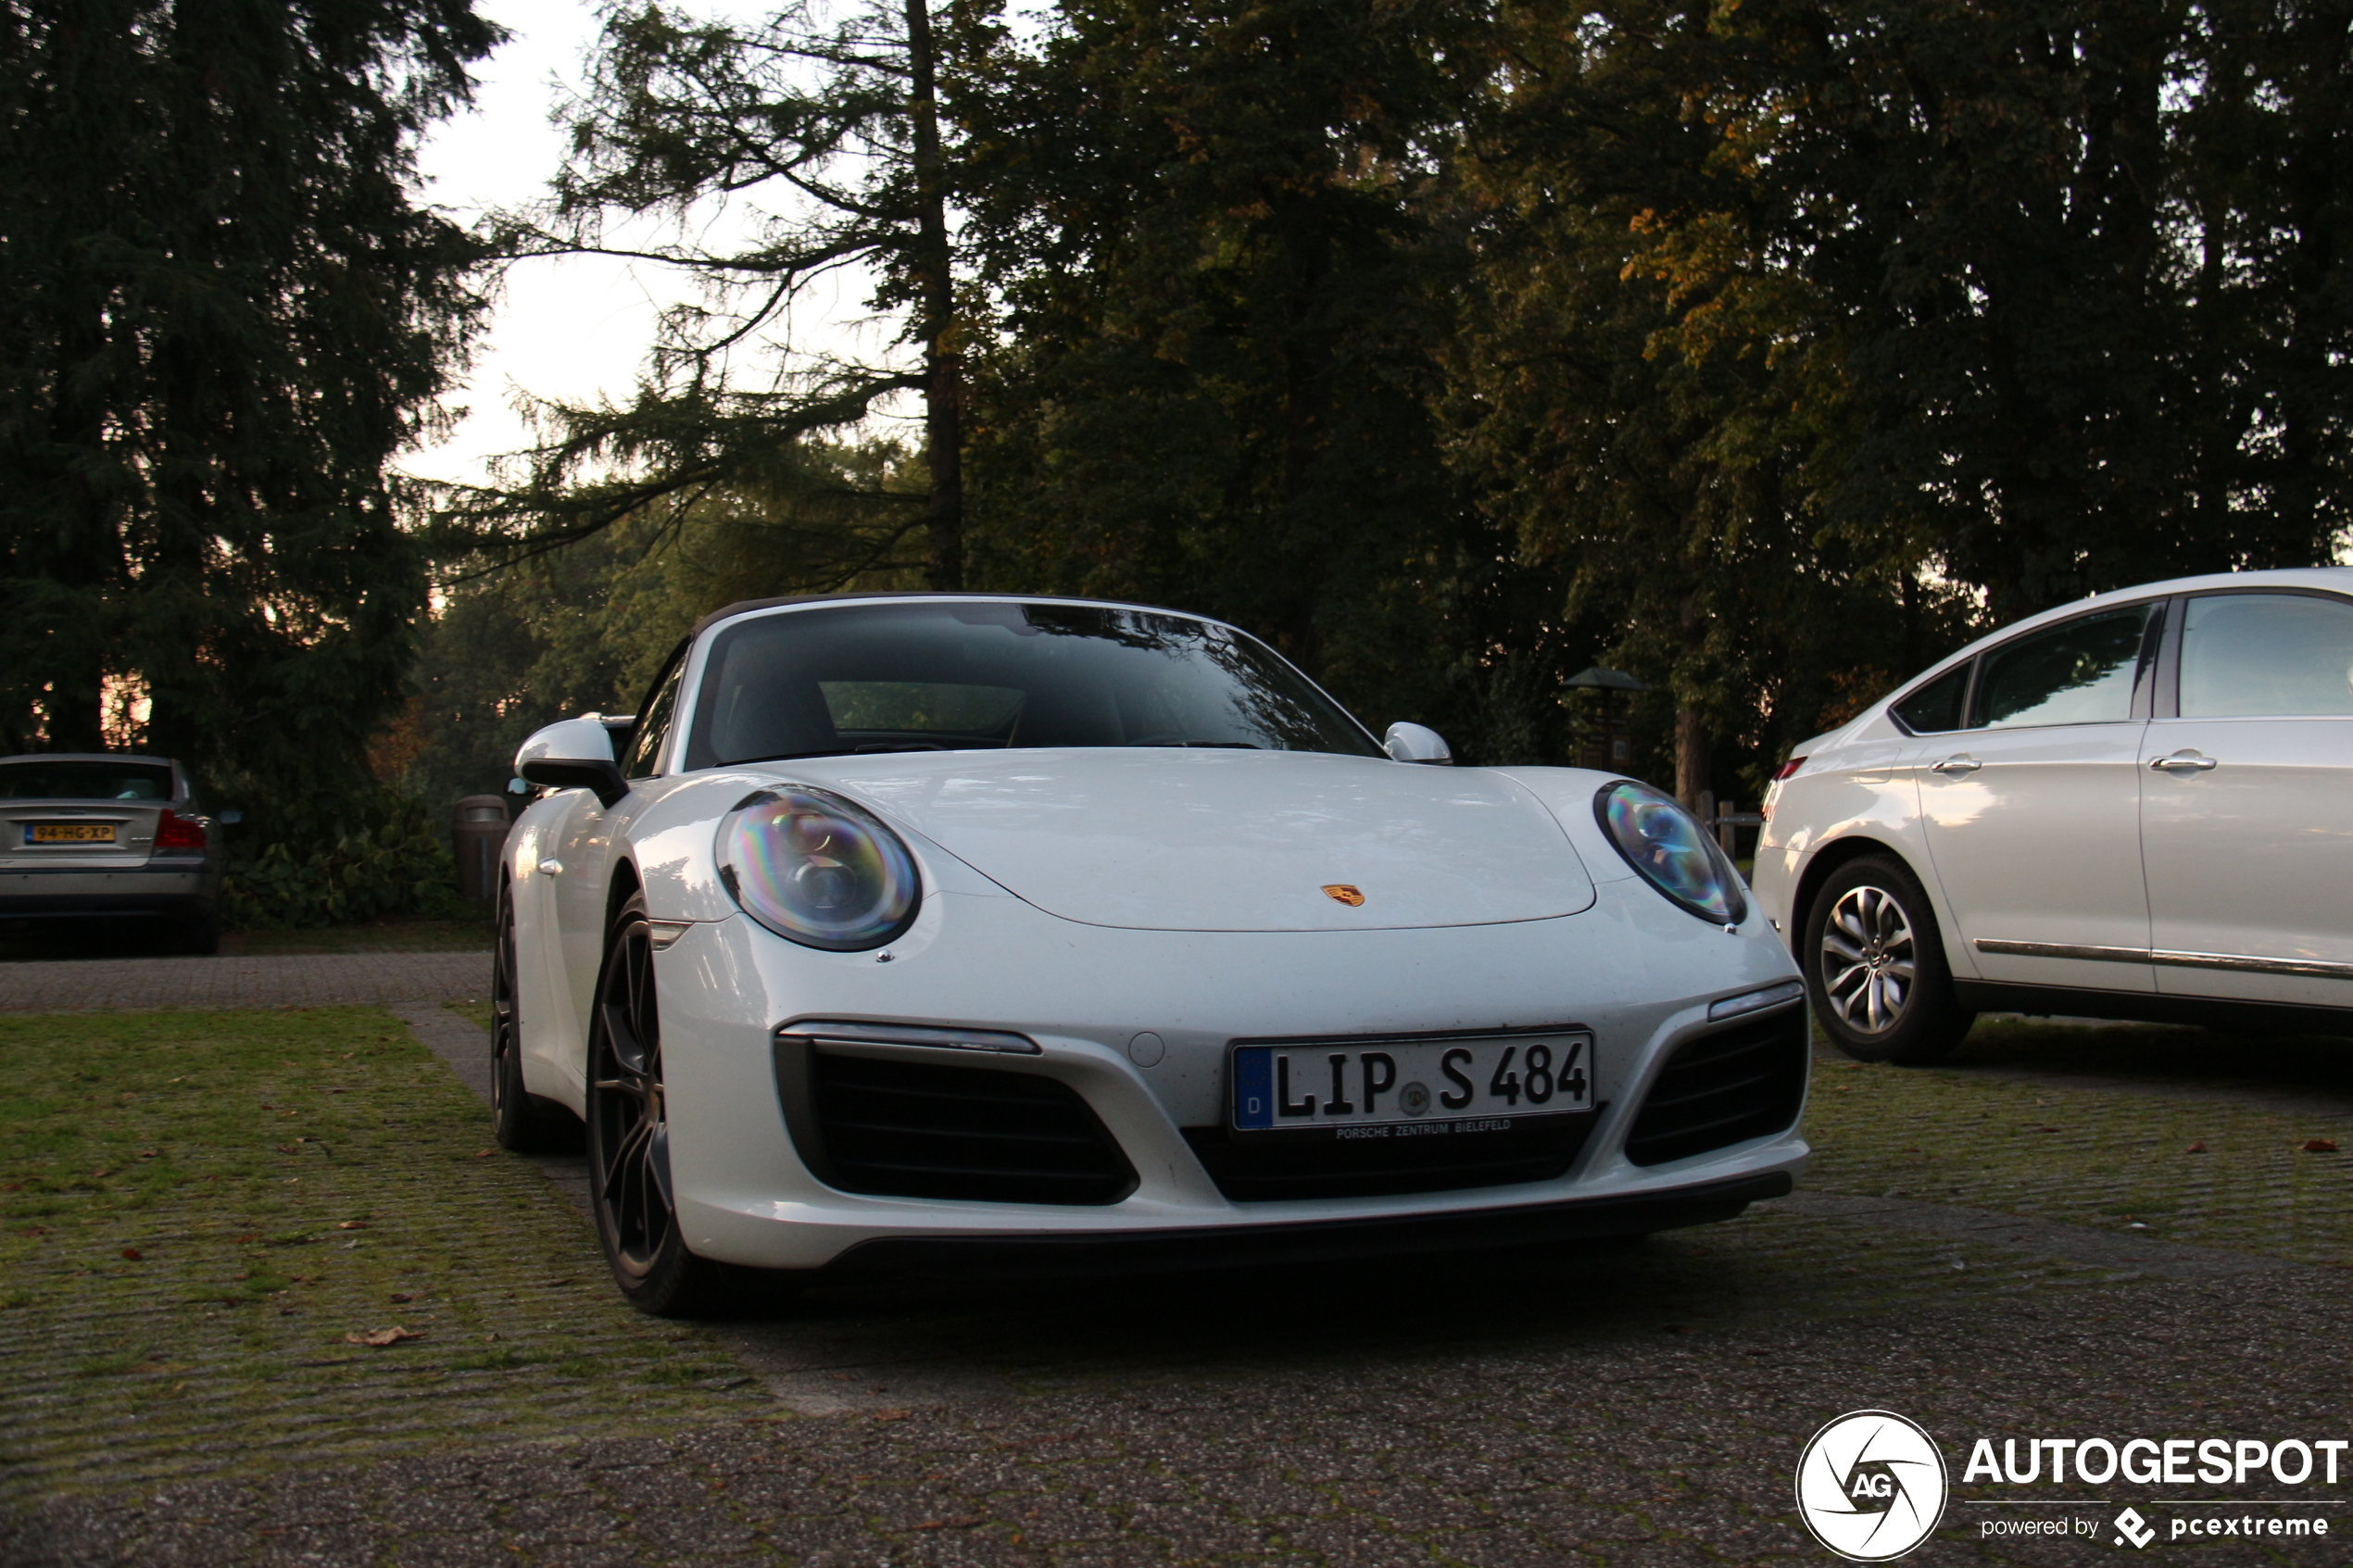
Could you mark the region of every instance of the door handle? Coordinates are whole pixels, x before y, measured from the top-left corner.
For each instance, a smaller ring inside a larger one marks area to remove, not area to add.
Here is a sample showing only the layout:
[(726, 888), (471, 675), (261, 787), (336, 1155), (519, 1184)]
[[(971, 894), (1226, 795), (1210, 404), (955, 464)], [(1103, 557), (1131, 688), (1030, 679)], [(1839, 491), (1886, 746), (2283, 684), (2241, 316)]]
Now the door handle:
[(2152, 759), (2149, 765), (2152, 769), (2167, 771), (2210, 771), (2218, 766), (2217, 759), (2199, 754), (2193, 750), (2185, 749), (2174, 754)]
[(560, 860), (549, 859), (539, 861), (536, 868), (541, 874), (560, 875), (564, 869)]
[(1961, 775), (1976, 771), (1983, 765), (1981, 761), (1965, 754), (1959, 754), (1931, 764), (1931, 771), (1941, 775)]

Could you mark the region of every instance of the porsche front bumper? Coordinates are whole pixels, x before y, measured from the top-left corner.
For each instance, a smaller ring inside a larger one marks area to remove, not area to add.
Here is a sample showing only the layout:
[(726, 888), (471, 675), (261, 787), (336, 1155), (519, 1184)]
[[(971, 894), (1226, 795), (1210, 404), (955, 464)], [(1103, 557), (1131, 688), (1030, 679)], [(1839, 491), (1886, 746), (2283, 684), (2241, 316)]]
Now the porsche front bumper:
[[(1104, 928), (1060, 920), (1011, 897), (936, 894), (914, 929), (885, 954), (818, 952), (783, 941), (741, 917), (688, 924), (656, 960), (676, 1211), (693, 1250), (720, 1261), (784, 1269), (924, 1267), (1143, 1268), (1266, 1257), (1290, 1260), (1627, 1234), (1729, 1218), (1750, 1201), (1786, 1192), (1808, 1152), (1795, 1124), (1679, 1159), (1635, 1163), (1625, 1141), (1661, 1069), (1681, 1046), (1729, 1027), (1707, 1017), (1711, 1001), (1793, 978), (1788, 954), (1756, 916), (1735, 936), (1683, 915), (1639, 883), (1604, 883), (1596, 905), (1577, 916), (1499, 925), (1344, 933), (1189, 933)], [(1565, 1172), (1550, 1179), (1433, 1191), (1249, 1201), (1227, 1196), (1188, 1140), (1224, 1127), (1227, 1045), (1234, 1039), (1571, 1026), (1593, 1032), (1596, 1106)], [(1037, 1054), (999, 1060), (914, 1046), (865, 1052), (1040, 1075), (1074, 1090), (1133, 1169), (1134, 1182), (1116, 1201), (1076, 1205), (899, 1197), (840, 1190), (814, 1175), (787, 1128), (774, 1046), (780, 1026), (810, 1019), (1010, 1031), (1037, 1043)], [(1163, 1044), (1148, 1066), (1129, 1047), (1147, 1031)]]

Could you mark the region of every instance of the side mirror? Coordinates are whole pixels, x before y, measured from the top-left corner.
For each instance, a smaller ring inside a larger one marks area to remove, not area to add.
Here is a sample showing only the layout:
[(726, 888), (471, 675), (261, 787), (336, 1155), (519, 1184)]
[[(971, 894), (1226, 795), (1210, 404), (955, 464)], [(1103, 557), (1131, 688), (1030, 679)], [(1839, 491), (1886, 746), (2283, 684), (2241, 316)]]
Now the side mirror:
[(516, 754), (515, 772), (529, 783), (551, 789), (592, 789), (603, 806), (610, 809), (627, 793), (627, 785), (614, 759), (610, 732), (598, 720), (583, 718), (558, 721), (534, 733)]
[(1385, 735), (1385, 748), (1391, 759), (1399, 762), (1452, 765), (1453, 759), (1448, 744), (1435, 731), (1416, 723), (1402, 721), (1390, 725)]

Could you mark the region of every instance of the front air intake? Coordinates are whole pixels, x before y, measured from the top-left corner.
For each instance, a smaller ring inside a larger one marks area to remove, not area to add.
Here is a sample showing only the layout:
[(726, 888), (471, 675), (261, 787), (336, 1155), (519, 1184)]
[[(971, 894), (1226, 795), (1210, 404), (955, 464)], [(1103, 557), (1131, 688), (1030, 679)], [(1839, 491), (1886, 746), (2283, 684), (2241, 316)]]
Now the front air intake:
[(1035, 1073), (803, 1048), (795, 1063), (807, 1095), (799, 1115), (782, 1057), (778, 1073), (797, 1143), (814, 1174), (840, 1191), (886, 1196), (1066, 1205), (1117, 1203), (1138, 1185), (1135, 1171), (1082, 1097), (1065, 1084)]
[(1804, 1101), (1810, 1040), (1805, 1007), (1793, 1005), (1774, 1014), (1686, 1041), (1676, 1047), (1653, 1084), (1625, 1143), (1625, 1155), (1631, 1163), (1645, 1166), (1661, 1164), (1783, 1131), (1794, 1123)]

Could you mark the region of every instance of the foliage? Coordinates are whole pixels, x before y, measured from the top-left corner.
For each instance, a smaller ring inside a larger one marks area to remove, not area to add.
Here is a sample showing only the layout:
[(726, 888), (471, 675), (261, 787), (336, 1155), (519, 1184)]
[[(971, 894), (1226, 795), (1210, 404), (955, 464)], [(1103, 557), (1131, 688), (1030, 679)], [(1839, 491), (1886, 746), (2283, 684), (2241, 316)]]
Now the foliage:
[(463, 232), (410, 201), (411, 154), (422, 131), (467, 98), (466, 69), (502, 36), (463, 0), (291, 0), (241, 6), (140, 0), (28, 0), (0, 15), (0, 746), (96, 749), (106, 737), (102, 708), (143, 696), (152, 704), (141, 745), (193, 762), (219, 787), (331, 789), (358, 777), (370, 732), (396, 708), (424, 595), (423, 561), (400, 529), (385, 462), (422, 430), (484, 306), (472, 281), (480, 248)]
[[(833, 180), (745, 253), (690, 257), (719, 286), (709, 306), (681, 314), (630, 408), (566, 413), (536, 474), (475, 542), (555, 540), (613, 523), (598, 588), (507, 599), (547, 678), (609, 659), (642, 672), (664, 634), (768, 571), (759, 530), (790, 515), (795, 583), (904, 583), (915, 559), (911, 483), (841, 482), (812, 436), (876, 406), (864, 383), (784, 378), (755, 396), (734, 380), (810, 270), (855, 253), (937, 370), (970, 371), (952, 421), (926, 429), (927, 580), (1139, 598), (1220, 615), (1270, 640), (1368, 718), (1432, 721), (1468, 760), (1568, 760), (1584, 717), (1565, 681), (1587, 663), (1629, 669), (1655, 689), (1633, 706), (1637, 771), (1746, 793), (1795, 745), (1979, 631), (2090, 592), (2178, 572), (2324, 561), (2344, 543), (2353, 434), (2352, 0), (2119, 6), (2084, 0), (1063, 0), (1031, 26), (1007, 30), (986, 5), (942, 19), (937, 180), (924, 183), (911, 30), (928, 4), (826, 24), (796, 6), (754, 28), (688, 25), (649, 6), (617, 12), (559, 214), (700, 213), (735, 193)], [(942, 572), (939, 497), (969, 466), (964, 576)], [(918, 253), (924, 200), (954, 214), (957, 254)], [(622, 458), (608, 481), (583, 482), (581, 462)]]
[(1505, 12), (1503, 85), (1474, 119), (1452, 184), (1473, 254), (1471, 302), (1449, 351), (1448, 403), (1456, 463), (1528, 564), (1557, 563), (1569, 615), (1598, 632), (1598, 659), (1643, 676), (1655, 690), (1637, 714), (1686, 800), (1717, 782), (1716, 752), (1762, 767), (1818, 727), (1856, 670), (1908, 670), (1959, 634), (1955, 602), (1919, 582), (1919, 543), (1892, 527), (1849, 538), (1825, 527), (1813, 492), (1849, 438), (1842, 324), (1805, 271), (1774, 262), (1778, 194), (1766, 185), (1776, 125), (1770, 117), (1692, 114), (1693, 94), (1743, 67), (1741, 53), (1693, 10), (1670, 3), (1616, 5), (1571, 31), (1560, 7), (1538, 5)]
[(271, 813), (268, 839), (233, 859), (222, 884), (223, 922), (233, 928), (318, 927), (390, 917), (453, 918), (469, 912), (458, 894), (454, 863), (441, 840), (432, 807), (418, 798), (384, 789), (330, 809), (290, 805)]
[(998, 304), (996, 343), (976, 357), (974, 391), (975, 556), (979, 580), (996, 586), (1129, 596), (1219, 615), (1260, 634), (1375, 719), (1441, 717), (1477, 644), (1465, 642), (1461, 604), (1491, 548), (1444, 462), (1429, 404), (1440, 384), (1432, 349), (1448, 335), (1452, 250), (1418, 203), (1431, 160), (1476, 79), (1477, 8), (1446, 1), (1191, 5), (1111, 0), (1063, 6), (1054, 29), (975, 66), (965, 100), (970, 242)]
[[(937, 78), (963, 34), (985, 32), (984, 7), (964, 6), (938, 31), (926, 0), (850, 4), (836, 20), (810, 3), (788, 4), (756, 23), (695, 19), (667, 5), (637, 0), (608, 12), (586, 96), (569, 114), (573, 150), (544, 214), (509, 219), (505, 243), (519, 253), (648, 255), (692, 274), (703, 297), (667, 312), (641, 388), (628, 404), (541, 405), (547, 440), (529, 454), (521, 483), (459, 496), (441, 525), (442, 542), (510, 558), (586, 538), (626, 519), (670, 522), (729, 491), (799, 495), (833, 470), (818, 443), (908, 393), (925, 408), (925, 489), (840, 487), (836, 509), (862, 501), (864, 520), (843, 535), (865, 547), (844, 565), (849, 576), (898, 565), (912, 533), (932, 587), (961, 586), (963, 575), (960, 344), (948, 205), (955, 174), (939, 116)], [(785, 345), (792, 309), (813, 283), (849, 270), (873, 278), (875, 310), (905, 309), (899, 344), (918, 349), (920, 365), (794, 354)], [(646, 245), (612, 236), (614, 228), (646, 220), (667, 223), (670, 237)]]
[(415, 677), (422, 752), (396, 779), (401, 787), (432, 803), (504, 790), (517, 746), (534, 729), (586, 711), (633, 712), (665, 659), (702, 614), (729, 602), (796, 593), (915, 585), (919, 565), (893, 558), (885, 542), (909, 515), (876, 514), (857, 498), (865, 492), (915, 493), (925, 478), (901, 449), (879, 443), (854, 447), (809, 446), (794, 488), (719, 487), (681, 510), (650, 508), (580, 542), (451, 585), (441, 613), (429, 630)]

